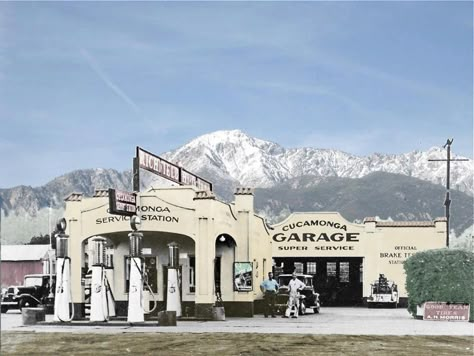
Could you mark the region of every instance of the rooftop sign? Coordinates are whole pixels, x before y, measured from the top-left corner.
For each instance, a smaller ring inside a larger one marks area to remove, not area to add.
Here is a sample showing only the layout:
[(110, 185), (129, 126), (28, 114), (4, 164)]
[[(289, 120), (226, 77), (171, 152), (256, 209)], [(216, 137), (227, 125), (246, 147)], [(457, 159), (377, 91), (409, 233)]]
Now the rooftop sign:
[(139, 174), (138, 169), (141, 168), (177, 183), (181, 185), (192, 185), (197, 187), (202, 190), (207, 190), (212, 191), (212, 183), (172, 163), (137, 146), (137, 156), (135, 160), (134, 169), (135, 180), (134, 181), (134, 190), (139, 191), (139, 186), (137, 178)]

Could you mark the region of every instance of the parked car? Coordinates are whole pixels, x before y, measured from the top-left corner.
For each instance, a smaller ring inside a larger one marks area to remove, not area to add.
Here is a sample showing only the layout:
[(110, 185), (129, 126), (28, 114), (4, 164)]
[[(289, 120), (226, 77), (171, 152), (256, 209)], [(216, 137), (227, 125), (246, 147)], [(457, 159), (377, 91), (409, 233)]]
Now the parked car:
[(1, 313), (5, 313), (11, 309), (21, 309), (24, 307), (35, 307), (39, 305), (50, 306), (54, 306), (54, 297), (55, 275), (52, 276), (52, 287), (50, 281), (51, 276), (44, 274), (32, 274), (24, 276), (24, 282), (22, 286), (11, 286), (2, 292), (1, 307)]
[[(300, 292), (299, 307), (299, 315), (305, 315), (307, 309), (313, 309), (314, 313), (319, 313), (320, 307), (319, 293), (315, 293), (313, 282), (313, 275), (297, 274), (297, 278), (303, 282), (307, 286)], [(286, 309), (289, 298), (289, 290), (288, 286), (289, 282), (292, 278), (292, 274), (280, 274), (277, 278), (279, 289), (276, 299), (276, 308), (280, 314), (284, 314)]]

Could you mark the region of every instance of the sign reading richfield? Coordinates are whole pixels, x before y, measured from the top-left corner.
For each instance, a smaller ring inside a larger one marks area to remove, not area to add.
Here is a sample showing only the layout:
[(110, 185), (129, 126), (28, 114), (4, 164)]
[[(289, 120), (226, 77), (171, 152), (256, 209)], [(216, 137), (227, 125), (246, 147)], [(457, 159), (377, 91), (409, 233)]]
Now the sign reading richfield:
[(158, 175), (177, 183), (181, 185), (192, 185), (197, 187), (202, 190), (207, 190), (212, 191), (212, 184), (209, 182), (174, 164), (169, 162), (162, 158), (142, 149), (143, 148), (137, 147), (138, 164), (140, 169), (141, 168)]
[(111, 214), (129, 216), (135, 215), (137, 210), (136, 203), (136, 193), (127, 192), (113, 189), (109, 189), (109, 213)]
[(435, 302), (426, 302), (424, 305), (424, 311), (423, 320), (450, 321), (469, 321), (470, 304), (455, 303)]

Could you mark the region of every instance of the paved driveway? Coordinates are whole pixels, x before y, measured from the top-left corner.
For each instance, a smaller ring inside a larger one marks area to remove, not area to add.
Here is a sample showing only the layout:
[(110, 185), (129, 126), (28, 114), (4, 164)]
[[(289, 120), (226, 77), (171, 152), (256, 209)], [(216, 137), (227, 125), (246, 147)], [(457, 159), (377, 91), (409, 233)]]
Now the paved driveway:
[(430, 321), (416, 320), (404, 309), (335, 308), (321, 308), (321, 314), (307, 314), (296, 319), (276, 318), (264, 318), (261, 314), (251, 318), (228, 318), (224, 321), (178, 321), (177, 326), (172, 327), (158, 326), (156, 321), (145, 322), (145, 326), (132, 326), (122, 322), (111, 322), (104, 326), (92, 325), (87, 322), (77, 322), (61, 325), (51, 324), (52, 316), (48, 314), (46, 323), (29, 326), (22, 326), (22, 317), (19, 312), (11, 311), (1, 316), (1, 327), (2, 331), (71, 332), (79, 333), (83, 332), (112, 333), (135, 332), (160, 332), (199, 333), (208, 332), (212, 333), (227, 332), (252, 333), (283, 333), (316, 334), (374, 335), (441, 335), (474, 336), (474, 324), (466, 322), (442, 321)]

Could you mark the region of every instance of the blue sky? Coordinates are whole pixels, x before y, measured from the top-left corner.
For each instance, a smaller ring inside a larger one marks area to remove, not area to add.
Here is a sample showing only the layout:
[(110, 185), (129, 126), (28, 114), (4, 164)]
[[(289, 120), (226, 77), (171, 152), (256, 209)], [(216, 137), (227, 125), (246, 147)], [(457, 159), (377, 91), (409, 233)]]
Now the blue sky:
[(338, 149), (357, 155), (368, 155), (375, 152), (396, 154), (442, 146), (448, 137), (454, 137), (453, 153), (473, 157), (473, 2), (30, 2), (1, 2), (0, 10), (0, 189), (21, 185), (38, 186), (74, 169), (99, 168), (130, 169), (136, 145), (158, 154), (180, 147), (199, 135), (218, 130), (240, 129), (252, 136), (278, 143), (286, 147), (309, 147)]

